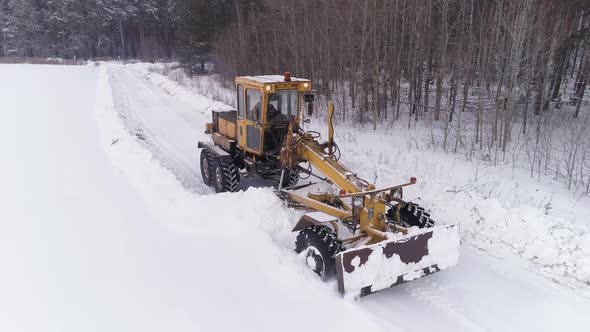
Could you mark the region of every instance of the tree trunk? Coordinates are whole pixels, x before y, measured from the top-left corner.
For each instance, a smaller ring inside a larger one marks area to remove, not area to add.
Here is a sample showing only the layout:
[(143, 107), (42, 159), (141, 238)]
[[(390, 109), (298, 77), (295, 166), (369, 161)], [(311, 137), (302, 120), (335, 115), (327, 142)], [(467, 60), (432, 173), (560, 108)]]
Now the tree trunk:
[(123, 23), (122, 19), (120, 19), (119, 22), (120, 35), (122, 48), (122, 55), (125, 60), (127, 58), (126, 53), (126, 48), (124, 36)]

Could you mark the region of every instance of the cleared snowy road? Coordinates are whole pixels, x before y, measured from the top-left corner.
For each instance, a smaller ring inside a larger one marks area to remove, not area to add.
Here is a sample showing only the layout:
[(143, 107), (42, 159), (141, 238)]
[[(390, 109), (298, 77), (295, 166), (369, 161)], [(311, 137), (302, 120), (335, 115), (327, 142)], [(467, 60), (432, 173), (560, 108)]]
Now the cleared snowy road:
[[(108, 73), (101, 67), (0, 65), (0, 142), (2, 157), (0, 172), (0, 331), (262, 331), (435, 330), (439, 331), (476, 330), (518, 331), (527, 330), (552, 331), (557, 330), (584, 331), (590, 324), (590, 301), (538, 274), (519, 259), (510, 257), (496, 258), (464, 245), (459, 267), (379, 293), (357, 302), (338, 298), (334, 283), (322, 284), (291, 251), (293, 235), (288, 232), (295, 213), (285, 208), (269, 189), (251, 189), (243, 193), (214, 195), (199, 182), (196, 140), (205, 138), (202, 130), (210, 109), (220, 106), (204, 98), (170, 90), (163, 79), (126, 66), (108, 65)], [(114, 110), (125, 117), (121, 123)]]

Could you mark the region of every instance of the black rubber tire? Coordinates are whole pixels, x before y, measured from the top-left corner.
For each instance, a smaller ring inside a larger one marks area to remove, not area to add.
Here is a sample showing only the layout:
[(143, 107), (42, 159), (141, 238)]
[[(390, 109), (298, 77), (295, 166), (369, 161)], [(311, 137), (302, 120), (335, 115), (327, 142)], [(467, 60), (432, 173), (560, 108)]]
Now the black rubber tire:
[[(307, 251), (306, 256), (306, 264), (324, 280), (327, 279), (335, 274), (335, 255), (345, 250), (345, 248), (332, 230), (326, 226), (312, 225), (301, 230), (298, 235), (295, 244), (295, 251), (299, 254)], [(309, 259), (314, 260), (315, 268), (310, 265)]]
[(283, 178), (283, 187), (288, 187), (295, 186), (299, 181), (299, 173), (291, 170), (285, 169), (285, 174)]
[(207, 150), (203, 149), (201, 152), (200, 157), (200, 166), (203, 183), (207, 185), (207, 186), (211, 186), (212, 184), (212, 159)]
[(300, 178), (299, 177), (299, 173), (295, 172), (289, 172), (288, 184), (289, 186), (293, 186), (297, 184), (298, 183)]
[(239, 173), (238, 169), (234, 163), (223, 163), (220, 159), (216, 159), (214, 165), (212, 173), (212, 180), (213, 186), (217, 193), (226, 192), (235, 192), (240, 180)]
[(405, 207), (400, 210), (400, 213), (402, 220), (411, 226), (416, 226), (420, 228), (429, 228), (434, 226), (434, 221), (430, 218), (430, 214), (426, 213), (424, 209), (418, 205), (413, 203), (407, 203)]

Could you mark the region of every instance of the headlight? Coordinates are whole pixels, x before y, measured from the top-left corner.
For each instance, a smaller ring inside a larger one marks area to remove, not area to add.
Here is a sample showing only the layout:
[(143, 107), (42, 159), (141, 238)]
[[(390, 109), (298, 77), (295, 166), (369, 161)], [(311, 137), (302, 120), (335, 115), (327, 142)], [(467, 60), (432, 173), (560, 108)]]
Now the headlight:
[(362, 197), (354, 197), (352, 201), (353, 206), (358, 208), (363, 206), (364, 202), (364, 198)]
[(274, 86), (270, 84), (269, 85), (265, 85), (264, 87), (264, 91), (265, 93), (269, 93), (274, 92)]
[(311, 90), (311, 83), (309, 82), (304, 82), (302, 86), (303, 88), (303, 90), (307, 91)]

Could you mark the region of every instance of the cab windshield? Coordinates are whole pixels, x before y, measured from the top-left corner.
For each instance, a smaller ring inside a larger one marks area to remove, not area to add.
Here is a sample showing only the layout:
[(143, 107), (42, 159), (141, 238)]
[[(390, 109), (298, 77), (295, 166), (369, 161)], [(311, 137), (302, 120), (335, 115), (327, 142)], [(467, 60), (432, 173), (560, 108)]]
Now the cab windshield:
[(267, 113), (267, 123), (285, 122), (289, 121), (290, 117), (297, 114), (299, 101), (299, 92), (296, 90), (280, 90), (268, 96)]

